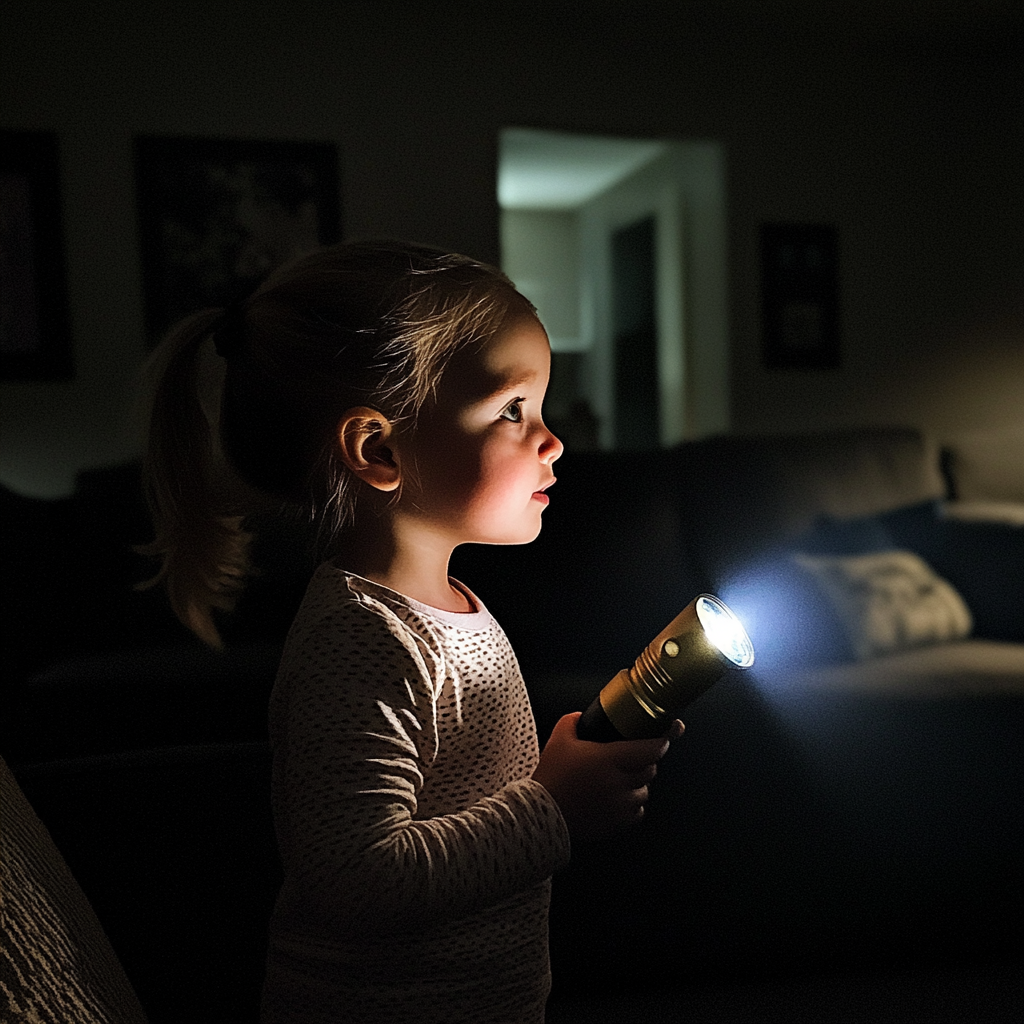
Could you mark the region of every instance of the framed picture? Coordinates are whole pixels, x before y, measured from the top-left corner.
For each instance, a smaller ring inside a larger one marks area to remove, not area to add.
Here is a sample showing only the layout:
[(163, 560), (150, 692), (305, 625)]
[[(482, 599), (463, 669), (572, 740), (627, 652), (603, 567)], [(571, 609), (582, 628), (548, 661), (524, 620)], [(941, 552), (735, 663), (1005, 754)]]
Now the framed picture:
[(207, 306), (223, 306), (249, 293), (270, 271), (295, 256), (340, 239), (338, 156), (334, 145), (329, 143), (244, 141), (140, 136), (134, 140), (147, 332), (152, 344), (177, 320)]
[(0, 131), (0, 378), (30, 380), (69, 379), (73, 374), (64, 257), (62, 219), (59, 192), (58, 141), (54, 133), (6, 131)]
[(841, 362), (839, 330), (838, 286), (838, 245), (836, 228), (830, 226), (770, 224), (761, 226), (762, 289), (763, 293), (763, 349), (765, 366), (770, 369), (826, 369), (839, 367)]

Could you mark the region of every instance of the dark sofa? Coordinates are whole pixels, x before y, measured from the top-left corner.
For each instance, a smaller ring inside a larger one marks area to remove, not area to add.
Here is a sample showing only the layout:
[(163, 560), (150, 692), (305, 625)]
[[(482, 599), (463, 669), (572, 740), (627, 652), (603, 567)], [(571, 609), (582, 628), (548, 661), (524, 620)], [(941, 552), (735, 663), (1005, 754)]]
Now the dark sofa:
[[(542, 736), (565, 711), (578, 709), (698, 592), (718, 592), (747, 618), (759, 657), (753, 670), (729, 675), (686, 711), (687, 734), (664, 759), (644, 825), (606, 844), (580, 848), (556, 882), (552, 913), (553, 1001), (565, 1004), (583, 992), (682, 987), (718, 981), (872, 970), (1001, 969), (1020, 960), (1024, 668), (1024, 528), (1009, 515), (957, 517), (955, 459), (911, 429), (877, 429), (801, 436), (710, 438), (663, 452), (565, 455), (540, 540), (524, 548), (461, 550), (452, 571), (476, 590), (506, 628), (521, 661)], [(225, 631), (230, 641), (223, 655), (205, 650), (173, 621), (159, 592), (130, 589), (149, 567), (130, 550), (149, 533), (134, 465), (85, 473), (73, 498), (49, 503), (4, 494), (2, 615), (10, 628), (0, 749), (91, 902), (153, 1022), (254, 1019), (266, 921), (279, 878), (269, 813), (265, 710), (279, 648), (313, 560), (295, 523), (267, 521), (259, 554), (263, 572)], [(794, 570), (793, 551), (843, 558), (892, 549), (916, 551), (961, 593), (973, 616), (972, 634), (854, 659), (843, 621), (815, 581)]]

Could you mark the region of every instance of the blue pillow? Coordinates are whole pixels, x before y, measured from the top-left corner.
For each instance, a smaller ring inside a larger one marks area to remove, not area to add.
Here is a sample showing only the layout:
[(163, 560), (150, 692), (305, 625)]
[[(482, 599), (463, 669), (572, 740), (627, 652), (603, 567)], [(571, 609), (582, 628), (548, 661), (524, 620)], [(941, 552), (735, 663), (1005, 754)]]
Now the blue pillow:
[(884, 517), (885, 526), (892, 534), (895, 546), (912, 550), (930, 564), (937, 574), (949, 581), (964, 598), (974, 617), (974, 636), (987, 639), (1024, 643), (1024, 527), (1007, 523), (955, 519), (944, 515), (941, 504), (933, 503), (927, 514), (922, 507), (898, 510)]
[(822, 516), (810, 530), (792, 540), (786, 547), (789, 551), (815, 555), (829, 555), (844, 556), (870, 554), (893, 549), (895, 540), (882, 518), (874, 516), (847, 520), (835, 520)]

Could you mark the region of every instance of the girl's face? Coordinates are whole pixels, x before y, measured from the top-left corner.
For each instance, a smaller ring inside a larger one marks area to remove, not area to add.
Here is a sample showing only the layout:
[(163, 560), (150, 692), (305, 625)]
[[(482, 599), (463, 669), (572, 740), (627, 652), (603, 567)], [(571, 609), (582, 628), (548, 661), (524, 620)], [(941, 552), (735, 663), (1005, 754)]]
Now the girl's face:
[(513, 321), (489, 342), (459, 350), (447, 366), (434, 402), (423, 408), (415, 435), (408, 439), (406, 471), (400, 501), (406, 513), (456, 545), (464, 543), (516, 544), (532, 541), (541, 528), (541, 515), (549, 499), (544, 492), (555, 480), (551, 466), (562, 453), (563, 446), (542, 422), (542, 404), (550, 376), (550, 350), (547, 337), (536, 317), (524, 316)]

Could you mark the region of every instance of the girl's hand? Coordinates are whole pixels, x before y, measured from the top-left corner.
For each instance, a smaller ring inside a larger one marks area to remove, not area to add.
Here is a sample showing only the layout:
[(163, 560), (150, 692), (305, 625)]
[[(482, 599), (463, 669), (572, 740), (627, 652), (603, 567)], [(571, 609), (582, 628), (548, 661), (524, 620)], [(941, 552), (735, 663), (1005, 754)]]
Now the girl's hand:
[(683, 733), (682, 722), (674, 722), (665, 737), (600, 743), (580, 740), (575, 731), (580, 712), (563, 716), (556, 725), (542, 753), (532, 778), (545, 787), (559, 806), (573, 840), (582, 841), (600, 838), (641, 819), (649, 793), (648, 786), (656, 775), (657, 763), (669, 748), (670, 741)]

